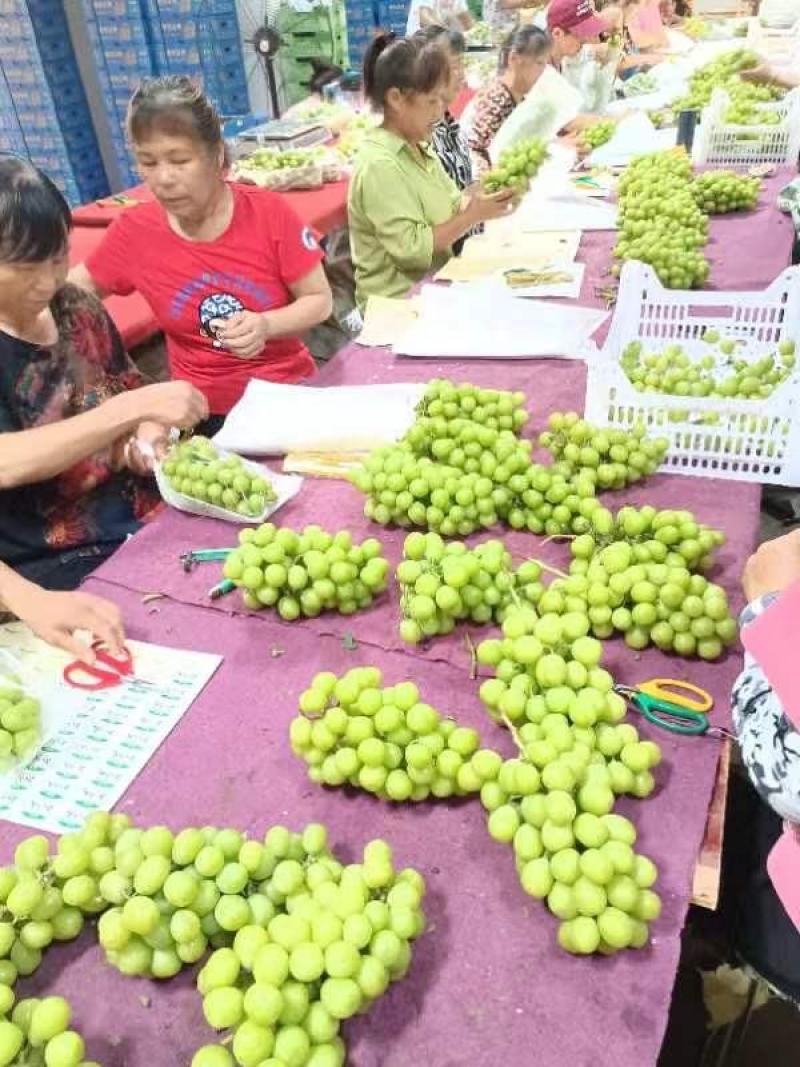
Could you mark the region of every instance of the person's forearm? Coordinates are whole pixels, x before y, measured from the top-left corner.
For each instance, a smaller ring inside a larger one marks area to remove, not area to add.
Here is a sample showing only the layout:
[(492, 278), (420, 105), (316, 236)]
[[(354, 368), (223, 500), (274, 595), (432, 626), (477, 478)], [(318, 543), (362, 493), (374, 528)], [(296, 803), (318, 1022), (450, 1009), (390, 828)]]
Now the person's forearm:
[(769, 68), (768, 84), (790, 89), (800, 86), (800, 72), (796, 72), (788, 69), (783, 69)]
[(90, 411), (46, 425), (26, 430), (0, 434), (0, 490), (43, 481), (59, 474), (83, 459), (110, 446), (118, 438), (134, 430), (144, 416), (138, 411), (133, 392), (119, 394)]
[(499, 9), (504, 10), (516, 10), (524, 8), (532, 8), (540, 6), (535, 0), (499, 0), (498, 5)]
[(32, 583), (20, 576), (4, 563), (0, 562), (0, 613), (5, 610), (13, 615), (18, 615), (18, 608), (26, 593), (32, 587)]
[(432, 8), (428, 7), (422, 7), (420, 10), (419, 19), (421, 28), (433, 25), (438, 25), (438, 21)]
[(269, 336), (268, 340), (300, 336), (329, 317), (332, 307), (330, 294), (322, 293), (298, 297), (286, 307), (264, 313), (269, 323)]
[(460, 238), (476, 225), (480, 220), (477, 216), (472, 205), (468, 204), (449, 220), (433, 227), (433, 248), (434, 252), (446, 251)]

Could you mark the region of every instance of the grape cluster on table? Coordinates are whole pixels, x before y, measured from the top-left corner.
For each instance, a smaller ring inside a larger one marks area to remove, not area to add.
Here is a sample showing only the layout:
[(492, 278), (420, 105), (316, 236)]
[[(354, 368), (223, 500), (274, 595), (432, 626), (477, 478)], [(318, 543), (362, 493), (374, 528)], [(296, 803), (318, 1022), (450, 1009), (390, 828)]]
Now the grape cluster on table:
[(752, 210), (757, 206), (761, 183), (759, 179), (729, 171), (708, 171), (696, 176), (692, 184), (692, 192), (699, 207), (707, 214), (721, 214)]
[(244, 529), (239, 536), (240, 545), (228, 555), (223, 566), (223, 575), (241, 589), (245, 606), (253, 610), (274, 607), (282, 619), (290, 622), (302, 617), (315, 617), (324, 611), (335, 611), (345, 616), (370, 606), (375, 598), (385, 590), (389, 564), (382, 554), (382, 544), (371, 537), (355, 544), (348, 530), (331, 534), (312, 524), (298, 532), (266, 522), (256, 529)]
[(618, 186), (618, 216), (619, 234), (614, 256), (621, 261), (637, 260), (651, 265), (661, 281), (667, 288), (688, 289), (701, 286), (709, 276), (709, 264), (702, 251), (708, 238), (708, 218), (698, 205), (693, 194), (691, 162), (683, 149), (672, 149), (643, 156), (633, 160), (620, 179)]
[(411, 943), (424, 929), (424, 880), (412, 867), (396, 871), (389, 846), (379, 839), (366, 844), (361, 864), (342, 864), (329, 848), (325, 826), (310, 823), (300, 834), (274, 825), (262, 839), (248, 837), (233, 828), (186, 828), (176, 833), (163, 826), (137, 829), (126, 815), (94, 813), (79, 832), (60, 836), (54, 852), (43, 835), (29, 836), (16, 847), (13, 866), (0, 869), (0, 1063), (5, 1067), (99, 1067), (85, 1058), (85, 1040), (71, 1026), (71, 1007), (59, 995), (15, 1001), (14, 984), (37, 969), (49, 944), (77, 938), (87, 919), (97, 920), (97, 934), (108, 961), (125, 975), (167, 979), (209, 954), (197, 980), (208, 1025), (227, 1034), (219, 1044), (202, 1046), (192, 1060), (193, 1067), (258, 1067), (271, 1057), (296, 1067), (343, 1067), (347, 1053), (340, 1031), (342, 1021), (366, 1009), (389, 985), (403, 977), (411, 963)]

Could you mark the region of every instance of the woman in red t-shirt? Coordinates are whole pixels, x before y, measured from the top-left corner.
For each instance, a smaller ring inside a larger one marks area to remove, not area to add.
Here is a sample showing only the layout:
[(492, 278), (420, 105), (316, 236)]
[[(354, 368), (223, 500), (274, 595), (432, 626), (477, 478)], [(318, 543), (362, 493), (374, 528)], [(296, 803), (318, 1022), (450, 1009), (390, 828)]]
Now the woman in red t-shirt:
[(280, 195), (259, 188), (225, 182), (225, 150), (217, 111), (187, 77), (169, 76), (145, 82), (134, 94), (129, 108), (128, 129), (140, 172), (155, 201), (128, 209), (110, 227), (103, 241), (88, 260), (71, 271), (70, 280), (101, 295), (139, 292), (147, 299), (165, 335), (172, 376), (190, 381), (205, 394), (217, 425), (241, 396), (250, 378), (295, 383), (314, 374), (314, 362), (298, 337), (330, 315), (332, 300), (317, 239)]

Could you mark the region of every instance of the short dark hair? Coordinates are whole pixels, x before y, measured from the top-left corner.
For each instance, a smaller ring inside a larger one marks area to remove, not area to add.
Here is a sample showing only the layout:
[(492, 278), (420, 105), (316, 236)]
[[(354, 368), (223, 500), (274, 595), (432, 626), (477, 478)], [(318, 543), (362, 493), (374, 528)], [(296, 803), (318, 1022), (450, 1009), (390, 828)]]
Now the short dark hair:
[(427, 93), (446, 81), (449, 69), (447, 57), (440, 45), (414, 38), (398, 38), (392, 33), (377, 35), (367, 50), (364, 60), (364, 87), (368, 100), (377, 111), (383, 108), (386, 94), (393, 88), (412, 93)]
[(445, 46), (452, 53), (456, 55), (463, 55), (466, 50), (466, 38), (460, 30), (448, 28), (440, 25), (429, 25), (418, 30), (413, 37), (427, 43), (435, 43), (440, 46)]
[(129, 137), (134, 144), (146, 138), (151, 131), (159, 129), (169, 133), (187, 136), (201, 143), (212, 151), (224, 144), (220, 119), (215, 107), (195, 82), (186, 75), (169, 75), (145, 80), (134, 93), (128, 106), (127, 125)]
[(549, 33), (536, 26), (528, 24), (519, 27), (510, 33), (503, 43), (500, 53), (499, 62), (500, 70), (506, 70), (510, 56), (513, 53), (533, 58), (538, 58), (545, 55), (552, 47), (552, 39)]
[(40, 262), (64, 254), (67, 250), (72, 220), (69, 206), (63, 195), (50, 178), (27, 160), (11, 155), (0, 155), (0, 262), (13, 263), (29, 263)]

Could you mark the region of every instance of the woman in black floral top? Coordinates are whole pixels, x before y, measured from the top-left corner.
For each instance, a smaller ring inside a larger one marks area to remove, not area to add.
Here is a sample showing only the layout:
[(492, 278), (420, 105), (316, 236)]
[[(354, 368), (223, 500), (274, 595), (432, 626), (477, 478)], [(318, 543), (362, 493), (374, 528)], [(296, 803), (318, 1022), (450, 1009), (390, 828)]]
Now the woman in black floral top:
[(187, 382), (175, 382), (146, 386), (125, 352), (116, 329), (98, 299), (66, 283), (70, 210), (54, 183), (25, 160), (0, 156), (0, 560), (24, 578), (51, 589), (71, 589), (122, 541), (157, 502), (154, 483), (141, 477), (171, 426), (191, 427), (208, 413), (204, 397)]

